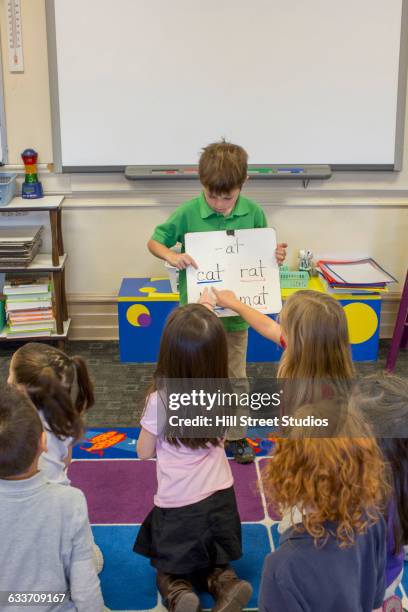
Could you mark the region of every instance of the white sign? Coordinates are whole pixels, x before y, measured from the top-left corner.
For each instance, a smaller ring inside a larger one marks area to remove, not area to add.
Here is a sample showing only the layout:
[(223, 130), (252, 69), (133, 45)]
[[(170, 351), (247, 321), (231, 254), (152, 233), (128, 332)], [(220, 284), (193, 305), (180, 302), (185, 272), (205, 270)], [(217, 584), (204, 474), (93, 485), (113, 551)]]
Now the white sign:
[[(278, 264), (276, 263), (275, 250), (277, 245), (275, 229), (270, 228), (255, 229), (205, 232), (188, 233), (185, 237), (185, 244), (186, 252), (197, 262), (198, 270), (189, 265), (187, 272), (187, 291), (189, 303), (196, 302), (205, 288), (228, 289), (234, 291), (240, 301), (266, 314), (279, 313), (282, 307)], [(216, 308), (216, 312), (221, 316), (232, 316), (237, 314), (229, 309)]]

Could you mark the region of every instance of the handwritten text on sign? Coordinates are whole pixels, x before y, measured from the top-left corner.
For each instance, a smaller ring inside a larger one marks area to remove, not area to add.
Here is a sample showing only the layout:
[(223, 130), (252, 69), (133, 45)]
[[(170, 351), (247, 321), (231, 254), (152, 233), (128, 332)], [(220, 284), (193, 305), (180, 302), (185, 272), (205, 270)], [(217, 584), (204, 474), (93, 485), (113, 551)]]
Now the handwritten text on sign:
[[(196, 302), (205, 288), (228, 289), (232, 290), (242, 302), (257, 309), (266, 314), (279, 313), (282, 307), (279, 277), (279, 269), (275, 258), (276, 240), (276, 231), (270, 227), (260, 229), (237, 230), (229, 234), (225, 231), (187, 233), (185, 239), (186, 251), (198, 263), (198, 270), (190, 266), (187, 270), (187, 289), (189, 302)], [(221, 316), (231, 316), (237, 314), (228, 309), (217, 309), (217, 313)]]

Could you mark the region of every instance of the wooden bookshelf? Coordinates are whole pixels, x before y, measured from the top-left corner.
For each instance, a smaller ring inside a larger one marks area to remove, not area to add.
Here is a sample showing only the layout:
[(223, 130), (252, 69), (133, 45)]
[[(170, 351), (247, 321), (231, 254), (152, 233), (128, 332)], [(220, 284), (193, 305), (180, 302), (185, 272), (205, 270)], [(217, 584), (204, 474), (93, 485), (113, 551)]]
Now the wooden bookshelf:
[(13, 198), (8, 205), (0, 207), (0, 212), (28, 212), (49, 211), (52, 246), (52, 253), (38, 253), (29, 266), (18, 266), (9, 267), (0, 265), (0, 273), (50, 273), (53, 287), (53, 296), (56, 324), (56, 333), (42, 337), (38, 336), (21, 336), (17, 338), (6, 336), (5, 329), (0, 334), (0, 341), (6, 341), (36, 339), (57, 339), (62, 345), (68, 334), (70, 322), (68, 315), (65, 284), (65, 264), (68, 256), (64, 252), (62, 232), (62, 203), (65, 196), (46, 196), (39, 199), (25, 199), (18, 197)]

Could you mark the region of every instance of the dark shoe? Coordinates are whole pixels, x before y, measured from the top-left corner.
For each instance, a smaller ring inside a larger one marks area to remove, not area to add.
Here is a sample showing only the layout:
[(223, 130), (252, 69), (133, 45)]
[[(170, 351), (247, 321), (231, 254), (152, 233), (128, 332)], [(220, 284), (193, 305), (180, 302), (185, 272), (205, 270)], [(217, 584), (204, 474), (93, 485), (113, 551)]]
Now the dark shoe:
[(233, 455), (234, 459), (237, 463), (244, 464), (252, 463), (254, 461), (255, 457), (252, 447), (248, 443), (246, 439), (230, 441), (228, 443), (228, 449)]
[(197, 595), (194, 591), (191, 583), (187, 580), (183, 578), (169, 574), (158, 572), (156, 580), (159, 592), (162, 596), (164, 604), (170, 612), (201, 612), (201, 607), (199, 599)]
[(234, 570), (229, 565), (225, 568), (216, 568), (208, 577), (207, 581), (209, 593), (215, 598), (215, 605), (212, 609), (212, 612), (240, 612), (247, 604), (251, 597), (253, 589), (249, 582), (239, 579)]

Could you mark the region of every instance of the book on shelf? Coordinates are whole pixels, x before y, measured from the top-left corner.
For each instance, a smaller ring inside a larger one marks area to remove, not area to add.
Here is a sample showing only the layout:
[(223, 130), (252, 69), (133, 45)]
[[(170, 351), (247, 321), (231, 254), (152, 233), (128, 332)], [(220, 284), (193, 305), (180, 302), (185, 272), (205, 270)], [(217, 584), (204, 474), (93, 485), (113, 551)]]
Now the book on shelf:
[(34, 309), (27, 311), (10, 311), (8, 314), (8, 318), (11, 322), (15, 322), (42, 321), (48, 321), (53, 320), (53, 314), (52, 309)]
[(23, 294), (12, 294), (7, 296), (7, 300), (9, 304), (28, 302), (33, 301), (37, 301), (41, 302), (42, 301), (51, 300), (52, 296), (51, 290), (46, 292), (37, 293)]
[(20, 333), (34, 331), (48, 331), (55, 332), (55, 321), (41, 321), (43, 322), (31, 323), (9, 323), (8, 328), (8, 333), (12, 334), (13, 333)]
[(48, 299), (42, 300), (37, 300), (30, 301), (14, 301), (9, 303), (9, 300), (6, 300), (6, 312), (12, 311), (23, 310), (28, 310), (40, 308), (52, 308), (52, 300)]
[(36, 226), (27, 226), (5, 227), (0, 228), (0, 264), (3, 268), (26, 267), (30, 265), (39, 251), (42, 244), (41, 234), (44, 226), (34, 225)]
[(19, 337), (48, 336), (55, 332), (56, 324), (52, 306), (52, 287), (48, 276), (29, 277), (24, 275), (7, 275), (5, 287), (6, 301), (5, 307), (7, 320), (5, 331), (7, 337), (15, 338)]
[(0, 228), (0, 245), (6, 245), (10, 244), (19, 246), (33, 243), (36, 239), (40, 237), (43, 227), (42, 225), (31, 225), (27, 226), (5, 226)]
[(48, 277), (38, 277), (32, 276), (31, 283), (29, 277), (25, 276), (26, 277), (12, 277), (10, 280), (8, 277), (4, 285), (3, 294), (11, 296), (17, 294), (19, 295), (44, 293), (51, 291), (50, 281)]
[(6, 327), (6, 334), (7, 338), (11, 338), (16, 339), (20, 338), (23, 339), (29, 337), (29, 338), (34, 337), (38, 337), (51, 336), (52, 334), (51, 330), (37, 331), (25, 332), (27, 331), (21, 332), (10, 332)]

